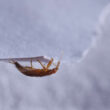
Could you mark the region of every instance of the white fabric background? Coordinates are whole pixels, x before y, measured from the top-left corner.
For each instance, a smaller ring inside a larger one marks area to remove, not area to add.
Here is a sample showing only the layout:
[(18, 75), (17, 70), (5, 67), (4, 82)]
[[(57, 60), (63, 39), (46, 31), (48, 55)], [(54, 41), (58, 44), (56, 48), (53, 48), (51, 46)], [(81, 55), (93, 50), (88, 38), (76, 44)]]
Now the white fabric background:
[[(56, 57), (56, 58), (60, 56), (61, 51), (64, 51), (64, 56), (59, 71), (54, 75), (48, 77), (38, 78), (32, 78), (23, 76), (20, 72), (16, 70), (13, 65), (8, 64), (0, 62), (0, 110), (32, 110), (37, 110), (35, 109), (44, 110), (109, 110), (110, 95), (109, 84), (109, 55), (109, 46), (110, 42), (109, 31), (110, 22), (109, 17), (110, 17), (109, 12), (104, 11), (99, 21), (99, 16), (103, 9), (109, 2), (109, 0), (85, 0), (81, 1), (69, 0), (60, 1), (48, 0), (47, 1), (43, 0), (20, 0), (13, 1), (15, 0), (0, 0), (0, 58), (9, 57), (22, 57), (44, 55)], [(81, 61), (77, 63), (72, 62), (80, 59), (85, 52), (91, 45), (91, 43), (94, 38), (97, 38), (96, 45), (95, 42), (90, 49), (88, 53)], [(98, 24), (98, 29), (96, 29), (96, 24)], [(109, 10), (109, 7), (104, 10)]]

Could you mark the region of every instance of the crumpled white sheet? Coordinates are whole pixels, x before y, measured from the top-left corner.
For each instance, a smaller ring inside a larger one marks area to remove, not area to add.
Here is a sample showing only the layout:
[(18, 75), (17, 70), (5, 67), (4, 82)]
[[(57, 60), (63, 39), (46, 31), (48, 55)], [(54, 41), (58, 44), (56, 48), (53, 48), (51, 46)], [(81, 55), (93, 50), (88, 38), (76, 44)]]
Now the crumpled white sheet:
[[(54, 75), (48, 77), (40, 78), (32, 78), (24, 76), (18, 72), (14, 66), (7, 63), (0, 63), (0, 110), (25, 110), (23, 109), (30, 110), (37, 110), (35, 109), (44, 110), (109, 110), (110, 95), (109, 84), (110, 79), (109, 76), (109, 58), (110, 54), (109, 50), (110, 40), (110, 34), (109, 28), (110, 24), (109, 17), (109, 13), (104, 20), (104, 24), (99, 26), (100, 34), (98, 32), (97, 36), (99, 36), (99, 40), (97, 40), (96, 46), (92, 47), (88, 54), (86, 54), (85, 58), (79, 63), (75, 63), (73, 64), (68, 62), (62, 63), (58, 72)], [(75, 29), (77, 28), (77, 32), (84, 38), (87, 28), (91, 30), (92, 24), (93, 24), (92, 20), (98, 17), (99, 11), (100, 13), (105, 3), (106, 4), (105, 0), (95, 1), (91, 0), (91, 1), (86, 0), (81, 2), (80, 5), (77, 1), (74, 5), (75, 9), (77, 9), (79, 14), (74, 13), (77, 11), (72, 9), (70, 14), (69, 11), (73, 6), (73, 0), (66, 0), (62, 6), (62, 1), (58, 2), (59, 7), (57, 11), (55, 11), (55, 6), (58, 6), (51, 1), (47, 2), (42, 5), (41, 0), (39, 7), (36, 12), (36, 4), (32, 4), (36, 2), (34, 0), (26, 2), (10, 0), (7, 6), (5, 2), (0, 1), (0, 4), (2, 8), (0, 15), (1, 19), (0, 20), (0, 36), (4, 35), (4, 39), (0, 37), (0, 44), (2, 48), (0, 50), (2, 57), (6, 57), (8, 51), (9, 56), (14, 57), (23, 57), (21, 53), (25, 56), (32, 56), (34, 52), (34, 54), (38, 55), (39, 53), (43, 56), (45, 52), (47, 55), (51, 55), (51, 52), (56, 56), (62, 49), (57, 50), (57, 45), (56, 45), (59, 40), (56, 40), (54, 45), (54, 42), (50, 42), (57, 36), (58, 39), (62, 38), (70, 33), (72, 33), (68, 36), (72, 36), (74, 40), (75, 38), (74, 43), (79, 43), (79, 40), (74, 36), (73, 27), (74, 23), (70, 26), (72, 18), (71, 13), (76, 16), (74, 19), (78, 20), (76, 19), (78, 14), (79, 21), (79, 25), (74, 28)], [(56, 16), (64, 12), (63, 17), (61, 15), (59, 16), (65, 20), (61, 19), (61, 23), (54, 19), (55, 16), (52, 18), (51, 14), (49, 14), (49, 19), (48, 16), (40, 15), (39, 11), (40, 9), (42, 13), (46, 11), (50, 13), (54, 12)], [(68, 37), (63, 43), (57, 44), (66, 47), (65, 50), (74, 52), (74, 46), (66, 46), (66, 40), (71, 37)], [(82, 29), (80, 33), (79, 30), (83, 28), (83, 26), (87, 26), (84, 33)], [(75, 48), (80, 50), (85, 49), (81, 46), (74, 44), (80, 48)], [(41, 20), (42, 16), (44, 16), (44, 25), (40, 25), (42, 24)], [(50, 2), (52, 10), (48, 9), (48, 4)], [(84, 41), (81, 40), (80, 44), (87, 42), (85, 37)], [(58, 29), (62, 32), (58, 35), (54, 34), (60, 31)], [(35, 22), (31, 23), (32, 19), (36, 21), (36, 24), (34, 25)], [(71, 54), (69, 58), (72, 59), (74, 55)], [(63, 36), (63, 32), (67, 30), (68, 31)], [(81, 11), (88, 13), (83, 13), (80, 17)], [(68, 16), (65, 16), (65, 11), (68, 10), (66, 13)], [(68, 43), (72, 44), (72, 41), (68, 41)], [(80, 53), (75, 53), (75, 54), (80, 56)], [(66, 29), (62, 30), (63, 26)], [(30, 10), (32, 7), (33, 6), (33, 10)], [(39, 21), (36, 20), (37, 16)], [(88, 33), (87, 36), (92, 34)], [(57, 13), (58, 10), (61, 13)], [(87, 21), (87, 25), (83, 25), (86, 23)], [(54, 26), (53, 28), (53, 24), (57, 24)], [(16, 54), (18, 56), (12, 56)], [(48, 28), (46, 27), (48, 23)], [(47, 51), (51, 49), (52, 51)], [(62, 57), (65, 59), (67, 57)], [(68, 19), (64, 18), (68, 17)], [(53, 30), (55, 33), (53, 34)], [(68, 55), (68, 51), (66, 54)], [(90, 12), (87, 11), (90, 10)], [(88, 17), (88, 19), (85, 18)], [(43, 30), (44, 31), (38, 31)]]

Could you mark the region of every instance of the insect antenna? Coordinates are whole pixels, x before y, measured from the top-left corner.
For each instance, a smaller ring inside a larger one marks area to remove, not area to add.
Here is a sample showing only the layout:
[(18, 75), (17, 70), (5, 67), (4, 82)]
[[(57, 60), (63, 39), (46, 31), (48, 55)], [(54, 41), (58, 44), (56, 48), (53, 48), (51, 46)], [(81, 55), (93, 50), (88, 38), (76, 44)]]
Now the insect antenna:
[(62, 51), (59, 59), (57, 63), (58, 64), (53, 63), (54, 66), (59, 67), (60, 63), (61, 60), (64, 54), (64, 52)]

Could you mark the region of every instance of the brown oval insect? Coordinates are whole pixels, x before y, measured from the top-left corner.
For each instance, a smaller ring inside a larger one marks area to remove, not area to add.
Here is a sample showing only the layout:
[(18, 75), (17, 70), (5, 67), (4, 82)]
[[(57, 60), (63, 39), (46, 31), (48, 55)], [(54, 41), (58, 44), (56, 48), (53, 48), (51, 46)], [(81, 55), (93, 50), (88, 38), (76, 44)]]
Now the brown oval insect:
[(28, 66), (23, 66), (16, 61), (12, 61), (11, 63), (13, 63), (19, 71), (25, 75), (35, 77), (33, 76), (38, 77), (40, 77), (50, 75), (56, 73), (59, 68), (60, 62), (59, 60), (57, 63), (57, 65), (55, 65), (56, 67), (52, 69), (49, 69), (49, 68), (53, 62), (53, 58), (50, 58), (52, 59), (48, 62), (47, 66), (43, 65), (41, 61), (40, 60), (36, 60), (41, 64), (42, 68), (43, 69), (39, 69), (33, 68), (32, 63), (32, 59), (31, 62), (31, 66), (30, 67)]

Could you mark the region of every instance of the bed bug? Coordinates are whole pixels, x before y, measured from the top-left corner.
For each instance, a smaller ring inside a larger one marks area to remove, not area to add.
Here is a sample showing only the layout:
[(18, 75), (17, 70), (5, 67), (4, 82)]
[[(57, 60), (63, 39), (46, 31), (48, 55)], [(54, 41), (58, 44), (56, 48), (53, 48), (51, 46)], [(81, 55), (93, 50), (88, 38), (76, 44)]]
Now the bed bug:
[(53, 69), (49, 69), (50, 67), (53, 63), (53, 58), (51, 58), (51, 60), (47, 63), (46, 67), (40, 60), (37, 60), (40, 64), (42, 67), (41, 69), (34, 68), (32, 64), (32, 59), (31, 62), (31, 66), (23, 66), (19, 63), (16, 61), (12, 61), (9, 63), (13, 63), (18, 70), (23, 74), (27, 76), (36, 77), (40, 77), (50, 75), (56, 73), (58, 71), (60, 64), (60, 59), (55, 66), (55, 64), (54, 63), (55, 67)]

